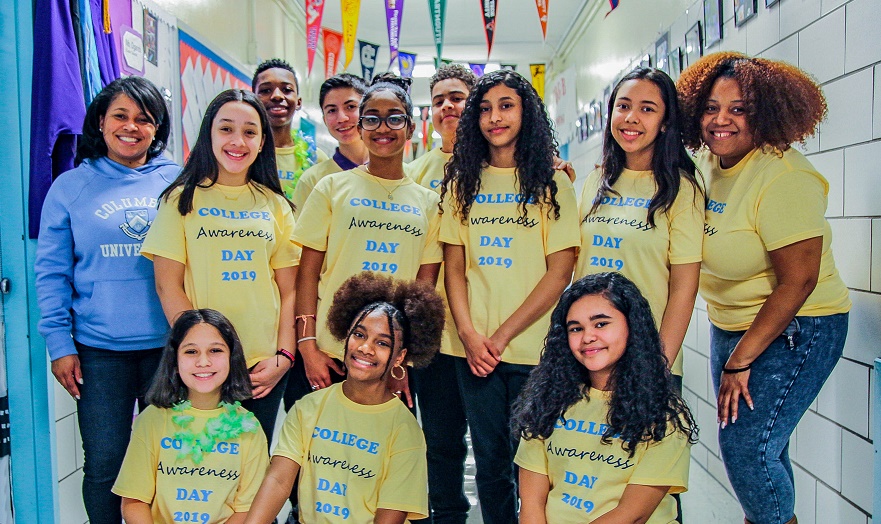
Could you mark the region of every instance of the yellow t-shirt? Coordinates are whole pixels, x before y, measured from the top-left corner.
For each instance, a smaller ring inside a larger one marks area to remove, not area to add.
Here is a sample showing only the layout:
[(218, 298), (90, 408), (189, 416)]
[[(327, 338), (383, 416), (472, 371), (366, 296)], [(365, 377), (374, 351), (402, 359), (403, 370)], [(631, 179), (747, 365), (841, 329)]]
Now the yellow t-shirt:
[[(197, 466), (191, 458), (177, 459), (182, 442), (173, 437), (181, 428), (172, 421), (174, 410), (149, 406), (135, 419), (133, 431), (119, 475), (112, 489), (113, 493), (150, 504), (153, 522), (195, 522), (209, 524), (226, 522), (234, 512), (247, 512), (266, 472), (269, 463), (266, 439), (258, 423), (256, 432), (243, 433), (234, 440), (216, 443), (212, 451), (205, 454)], [(223, 413), (225, 409), (202, 410), (191, 408), (182, 413), (195, 417), (189, 428), (197, 435), (202, 432), (207, 421)], [(247, 411), (240, 406), (237, 413), (243, 414)]]
[[(444, 213), (441, 218), (441, 242), (465, 246), (466, 272), (471, 320), (477, 332), (490, 336), (523, 303), (547, 271), (546, 257), (552, 253), (579, 246), (578, 213), (574, 188), (565, 173), (558, 171), (553, 175), (558, 189), (556, 199), (560, 206), (560, 219), (549, 218), (547, 210), (535, 204), (527, 204), (528, 216), (523, 218), (517, 203), (519, 188), (514, 168), (499, 168), (488, 166), (481, 173), (481, 188), (472, 205), (466, 224), (462, 224), (460, 217), (451, 206), (452, 196), (444, 199)], [(502, 361), (515, 364), (536, 365), (550, 324), (551, 309), (512, 340), (502, 355)]]
[[(276, 161), (279, 177), (283, 192), (291, 198), (295, 190), (296, 186), (295, 176), (300, 166), (295, 154), (296, 145), (288, 147), (275, 147)], [(328, 156), (320, 149), (316, 148), (316, 155), (317, 159), (315, 165), (328, 160)]]
[[(448, 160), (452, 157), (452, 153), (445, 153), (439, 148), (435, 148), (408, 164), (409, 174), (415, 181), (423, 186), (440, 193), (441, 185), (444, 175), (444, 167)], [(438, 278), (437, 290), (444, 302), (445, 308), (445, 324), (441, 344), (440, 353), (465, 358), (464, 346), (459, 338), (447, 299), (445, 291), (443, 265)]]
[[(589, 215), (596, 193), (600, 186), (602, 170), (598, 169), (589, 175), (584, 185), (580, 202), (581, 232), (581, 248), (575, 272), (575, 279), (591, 274), (610, 271), (618, 271), (634, 282), (649, 302), (656, 324), (659, 329), (666, 308), (669, 292), (670, 268), (671, 264), (687, 264), (701, 261), (704, 215), (702, 199), (695, 193), (693, 185), (683, 177), (680, 182), (680, 190), (670, 210), (666, 213), (655, 213), (656, 227), (652, 229), (647, 219), (648, 206), (657, 189), (652, 171), (633, 171), (625, 169), (612, 188), (620, 194), (606, 194), (594, 214)], [(682, 351), (672, 365), (672, 373), (682, 376)]]
[(601, 438), (607, 427), (609, 393), (591, 388), (589, 394), (591, 400), (582, 400), (570, 407), (557, 423), (554, 431), (548, 439), (521, 440), (514, 461), (519, 467), (549, 477), (550, 487), (545, 514), (549, 524), (581, 524), (592, 521), (617, 507), (627, 485), (670, 486), (669, 491), (648, 520), (647, 524), (670, 524), (676, 522), (676, 500), (670, 495), (686, 492), (689, 471), (690, 445), (687, 437), (680, 432), (671, 432), (659, 442), (639, 444), (633, 457), (623, 450), (619, 439), (613, 439), (610, 444), (603, 444)]
[(295, 218), (299, 218), (300, 211), (319, 180), (330, 174), (344, 171), (332, 158), (315, 164), (303, 173), (293, 192), (291, 200), (294, 204), (296, 208), (294, 212)]
[(298, 401), (286, 417), (273, 455), (289, 458), (300, 465), (299, 481), (300, 523), (316, 524), (346, 522), (354, 524), (371, 524), (378, 508), (408, 512), (408, 519), (427, 518), (428, 512), (426, 448), (422, 432), (416, 420), (399, 399), (395, 398), (378, 405), (361, 405), (346, 398), (341, 383), (308, 395)]
[(385, 274), (401, 280), (414, 280), (421, 265), (442, 262), (442, 250), (438, 240), (439, 221), (438, 214), (438, 195), (420, 186), (408, 177), (398, 180), (383, 180), (357, 168), (352, 170), (329, 175), (320, 180), (305, 203), (293, 235), (295, 243), (326, 253), (318, 285), (317, 337), (318, 347), (331, 356), (342, 359), (344, 347), (330, 335), (325, 323), (334, 293), (346, 279), (363, 271), (372, 271)]
[(818, 283), (796, 315), (803, 316), (825, 316), (849, 311), (851, 306), (847, 288), (836, 270), (831, 249), (831, 229), (824, 216), (827, 205), (828, 183), (802, 154), (792, 148), (781, 155), (756, 149), (730, 169), (721, 169), (717, 158), (706, 150), (698, 155), (697, 163), (702, 172), (709, 175), (709, 183), (700, 285), (701, 296), (707, 301), (710, 321), (722, 330), (739, 331), (748, 329), (762, 305), (776, 286), (777, 282), (768, 252), (811, 238), (823, 237), (823, 244)]
[(180, 190), (175, 190), (168, 200), (161, 202), (156, 218), (140, 252), (152, 260), (155, 254), (185, 264), (184, 290), (194, 308), (211, 308), (220, 311), (232, 322), (242, 343), (248, 367), (276, 354), (280, 301), (280, 295), (274, 276), (274, 270), (298, 265), (300, 249), (291, 242), (295, 222), (289, 205), (284, 198), (257, 184), (251, 183), (239, 187), (216, 185), (194, 190), (193, 211), (182, 217), (177, 208)]

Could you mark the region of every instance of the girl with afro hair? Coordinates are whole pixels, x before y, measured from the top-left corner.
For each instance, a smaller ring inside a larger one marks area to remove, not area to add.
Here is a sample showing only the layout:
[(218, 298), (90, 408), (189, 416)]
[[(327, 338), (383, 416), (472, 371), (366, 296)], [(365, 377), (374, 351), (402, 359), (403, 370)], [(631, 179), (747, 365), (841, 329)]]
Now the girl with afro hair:
[(661, 524), (676, 522), (676, 503), (671, 494), (686, 492), (691, 445), (698, 440), (694, 417), (675, 390), (649, 304), (633, 283), (619, 273), (598, 273), (579, 279), (563, 294), (553, 313), (540, 363), (532, 373), (514, 407), (513, 427), (521, 442), (515, 459), (520, 468), (521, 523), (596, 523), (643, 522)]
[(344, 364), (347, 370), (347, 380), (309, 394), (297, 402), (287, 416), (266, 477), (255, 499), (246, 523), (267, 524), (279, 513), (299, 473), (299, 520), (305, 523), (324, 522), (323, 513), (354, 522), (402, 523), (428, 516), (427, 474), (425, 441), (416, 420), (406, 407), (387, 387), (390, 376), (401, 376), (404, 365), (427, 366), (439, 348), (444, 321), (444, 304), (429, 282), (396, 280), (367, 271), (348, 279), (336, 290), (326, 324), (334, 338), (343, 343)]
[(792, 144), (812, 135), (827, 111), (820, 87), (799, 68), (780, 62), (728, 52), (708, 55), (683, 72), (678, 85), (685, 118), (684, 142), (698, 151), (697, 166), (709, 177), (703, 257), (699, 290), (706, 303), (711, 324), (711, 370), (717, 397), (720, 451), (729, 478), (749, 522), (757, 524), (794, 523), (794, 482), (787, 450), (790, 436), (835, 366), (843, 350), (851, 304), (846, 287), (836, 269), (831, 250), (831, 230), (825, 215), (829, 183)]
[(456, 367), (473, 444), (477, 469), (476, 480), (483, 519), (486, 524), (508, 524), (516, 521), (516, 493), (513, 459), (515, 442), (508, 431), (510, 408), (538, 357), (551, 309), (570, 282), (580, 238), (574, 189), (566, 173), (554, 169), (555, 141), (551, 124), (537, 91), (521, 76), (511, 71), (497, 71), (481, 77), (468, 97), (458, 125), (452, 159), (447, 163), (441, 189), (442, 211), (440, 241), (444, 243), (445, 287), (456, 329), (465, 351), (465, 358), (457, 358)]

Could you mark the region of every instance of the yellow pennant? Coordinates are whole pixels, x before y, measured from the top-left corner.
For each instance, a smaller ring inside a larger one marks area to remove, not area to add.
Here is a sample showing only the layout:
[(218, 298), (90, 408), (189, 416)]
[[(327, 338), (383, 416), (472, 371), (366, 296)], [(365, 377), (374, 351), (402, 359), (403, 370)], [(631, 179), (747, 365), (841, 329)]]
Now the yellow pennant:
[(346, 52), (346, 56), (344, 64), (344, 69), (346, 69), (352, 60), (354, 55), (354, 49), (359, 18), (360, 10), (360, 0), (341, 0), (341, 11), (344, 47)]
[(544, 99), (545, 75), (545, 66), (544, 62), (539, 64), (530, 64), (530, 68), (532, 79), (532, 84), (535, 89), (541, 98)]

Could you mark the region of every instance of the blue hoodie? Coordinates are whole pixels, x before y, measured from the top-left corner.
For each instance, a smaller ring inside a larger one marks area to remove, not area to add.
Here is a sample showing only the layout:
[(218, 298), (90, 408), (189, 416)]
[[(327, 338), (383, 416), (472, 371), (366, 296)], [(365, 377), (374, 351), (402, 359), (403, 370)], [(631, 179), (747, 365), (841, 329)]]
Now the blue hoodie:
[(141, 245), (156, 215), (159, 195), (181, 172), (178, 165), (160, 156), (137, 168), (129, 168), (104, 157), (86, 160), (79, 166), (60, 175), (50, 187), (43, 206), (35, 267), (37, 296), (42, 315), (38, 327), (46, 342), (51, 361), (77, 352), (73, 340), (88, 346), (110, 350), (139, 350), (163, 346), (169, 328), (156, 293), (152, 263), (140, 255)]

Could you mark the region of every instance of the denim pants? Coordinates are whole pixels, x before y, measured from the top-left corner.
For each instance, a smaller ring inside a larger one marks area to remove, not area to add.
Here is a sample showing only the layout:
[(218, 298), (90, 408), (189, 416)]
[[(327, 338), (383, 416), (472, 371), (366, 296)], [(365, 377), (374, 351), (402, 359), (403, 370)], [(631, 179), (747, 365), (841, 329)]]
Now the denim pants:
[[(797, 316), (786, 329), (752, 364), (748, 384), (755, 410), (750, 410), (742, 399), (739, 403), (737, 420), (719, 431), (719, 446), (728, 477), (748, 520), (756, 524), (784, 524), (793, 517), (795, 497), (793, 474), (788, 454), (789, 439), (799, 421), (818, 394), (842, 354), (848, 326), (848, 313), (817, 317)], [(744, 333), (726, 331), (711, 326), (711, 365), (714, 387), (718, 397), (722, 368)]]
[(476, 481), (484, 524), (511, 524), (517, 522), (517, 485), (513, 460), (517, 444), (510, 427), (511, 406), (518, 396), (533, 366), (513, 364), (502, 362), (486, 377), (478, 377), (471, 373), (466, 358), (456, 358), (456, 366), (468, 423), (471, 430), (472, 442), (476, 465)]
[(417, 399), (427, 450), (429, 497), (431, 518), (425, 521), (435, 524), (465, 524), (470, 504), (464, 492), (464, 474), (467, 449), (465, 438), (467, 427), (465, 412), (457, 377), (456, 361), (465, 359), (443, 354), (437, 354), (427, 368), (414, 370)]
[(117, 351), (98, 349), (76, 343), (84, 383), (79, 386), (81, 397), (77, 404), (77, 414), (84, 455), (82, 494), (85, 508), (91, 524), (119, 524), (121, 520), (120, 497), (112, 493), (111, 489), (120, 470), (130, 438), (135, 405), (137, 401), (139, 411), (145, 408), (144, 397), (159, 363), (162, 348), (132, 351)]
[[(285, 373), (268, 395), (259, 399), (247, 399), (241, 402), (242, 406), (253, 413), (259, 422), (267, 440), (267, 444), (271, 445), (279, 408), (286, 389), (289, 373)], [(289, 367), (289, 361), (283, 357), (278, 356), (280, 365)]]

